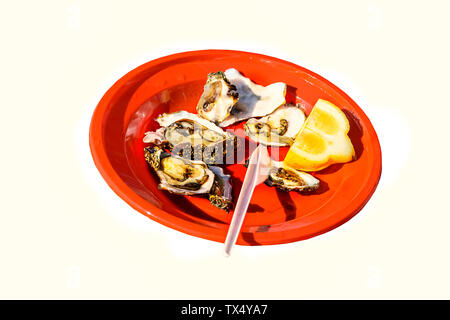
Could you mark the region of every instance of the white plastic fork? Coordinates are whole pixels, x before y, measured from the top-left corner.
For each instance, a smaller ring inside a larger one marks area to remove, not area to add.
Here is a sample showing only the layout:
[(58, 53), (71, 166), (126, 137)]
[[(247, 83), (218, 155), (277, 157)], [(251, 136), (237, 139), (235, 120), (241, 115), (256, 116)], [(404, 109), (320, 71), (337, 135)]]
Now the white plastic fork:
[(270, 157), (266, 147), (260, 144), (253, 152), (250, 157), (247, 170), (237, 202), (230, 225), (225, 242), (225, 252), (228, 257), (231, 253), (231, 249), (235, 244), (244, 220), (255, 186), (263, 182), (267, 178), (270, 167)]

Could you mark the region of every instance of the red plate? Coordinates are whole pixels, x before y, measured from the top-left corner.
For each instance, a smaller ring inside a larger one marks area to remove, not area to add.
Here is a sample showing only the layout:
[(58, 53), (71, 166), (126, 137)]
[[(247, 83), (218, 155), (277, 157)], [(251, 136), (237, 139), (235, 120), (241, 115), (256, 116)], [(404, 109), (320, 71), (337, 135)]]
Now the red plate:
[[(313, 72), (291, 63), (268, 56), (246, 52), (222, 50), (204, 50), (175, 54), (151, 61), (131, 71), (115, 83), (106, 93), (99, 103), (93, 115), (90, 128), (90, 146), (95, 164), (110, 187), (131, 206), (148, 217), (167, 226), (188, 234), (220, 242), (224, 241), (232, 214), (215, 208), (204, 198), (173, 195), (157, 189), (158, 181), (148, 168), (144, 160), (142, 139), (145, 131), (156, 128), (155, 117), (162, 112), (171, 112), (182, 109), (194, 112), (208, 73), (234, 67), (258, 84), (266, 85), (280, 81), (288, 84), (287, 101), (301, 103), (308, 114), (315, 102), (320, 98), (330, 101), (344, 110), (350, 122), (350, 136), (358, 158), (351, 163), (334, 165), (315, 174), (321, 181), (321, 188), (312, 194), (286, 193), (262, 184), (256, 188), (237, 243), (243, 245), (264, 245), (286, 243), (309, 238), (328, 231), (344, 223), (361, 210), (376, 189), (381, 173), (381, 151), (377, 136), (368, 118), (354, 101), (333, 84)], [(235, 200), (238, 195), (246, 170), (240, 163), (225, 167), (227, 172), (232, 174)], [(285, 154), (287, 148), (280, 148), (281, 157)], [(240, 124), (233, 127), (234, 131), (243, 128)]]

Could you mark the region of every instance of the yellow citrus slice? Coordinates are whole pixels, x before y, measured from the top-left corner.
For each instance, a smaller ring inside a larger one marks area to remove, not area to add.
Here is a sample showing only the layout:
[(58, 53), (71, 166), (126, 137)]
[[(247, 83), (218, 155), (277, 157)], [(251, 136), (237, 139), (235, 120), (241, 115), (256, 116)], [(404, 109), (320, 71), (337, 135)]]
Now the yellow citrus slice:
[(334, 163), (342, 163), (351, 161), (355, 155), (354, 149), (348, 134), (350, 127), (348, 120), (343, 111), (333, 104), (323, 99), (319, 99), (314, 106), (311, 112), (300, 131), (297, 135), (284, 160), (285, 164), (296, 169), (304, 171), (317, 171), (325, 168)]

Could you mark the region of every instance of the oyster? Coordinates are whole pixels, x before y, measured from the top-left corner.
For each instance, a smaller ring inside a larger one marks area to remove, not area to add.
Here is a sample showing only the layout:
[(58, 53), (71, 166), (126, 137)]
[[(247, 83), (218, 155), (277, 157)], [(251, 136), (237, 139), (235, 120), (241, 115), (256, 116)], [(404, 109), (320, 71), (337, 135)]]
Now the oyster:
[(215, 175), (204, 162), (187, 160), (165, 151), (161, 148), (157, 146), (143, 148), (146, 161), (154, 170), (160, 179), (160, 183), (158, 188), (163, 189), (176, 194), (186, 195), (203, 194), (209, 193), (213, 185)]
[(236, 87), (239, 95), (239, 99), (230, 111), (228, 116), (219, 122), (219, 127), (226, 127), (236, 122), (256, 117), (263, 117), (273, 112), (277, 108), (285, 103), (286, 84), (281, 82), (273, 83), (265, 87), (254, 83), (250, 79), (242, 76), (236, 69), (232, 68), (225, 71), (225, 75), (229, 82)]
[(209, 168), (215, 175), (214, 183), (209, 194), (209, 201), (215, 206), (228, 212), (232, 205), (232, 190), (231, 179), (230, 175), (225, 175), (221, 167), (213, 166), (209, 166)]
[(203, 161), (195, 161), (184, 159), (165, 151), (158, 146), (153, 146), (144, 148), (144, 153), (146, 161), (156, 173), (160, 179), (159, 189), (163, 189), (175, 194), (184, 195), (208, 195), (210, 202), (215, 206), (228, 212), (232, 205), (232, 187), (230, 182), (231, 176), (224, 174), (223, 170), (219, 167), (213, 166), (207, 166)]
[(197, 110), (200, 116), (215, 123), (219, 123), (229, 116), (232, 108), (238, 100), (238, 93), (235, 86), (230, 83), (223, 72), (219, 71), (219, 72), (208, 74), (208, 78), (204, 87), (204, 91), (197, 105)]
[(294, 105), (287, 104), (278, 108), (272, 113), (259, 119), (253, 118), (248, 120), (244, 125), (245, 132), (253, 141), (269, 146), (287, 146), (292, 144), (297, 134), (300, 130), (305, 120), (305, 115), (299, 107)]
[(297, 170), (287, 166), (281, 162), (271, 160), (271, 166), (268, 177), (264, 183), (269, 186), (274, 186), (278, 188), (283, 191), (312, 191), (318, 189), (321, 181), (310, 174)]
[[(283, 191), (300, 191), (298, 192), (307, 191), (313, 191), (319, 188), (320, 184), (320, 180), (319, 180), (310, 174), (295, 169), (286, 165), (281, 161), (277, 161), (270, 159), (269, 169), (265, 172), (263, 174), (262, 178), (265, 179), (264, 183), (269, 186), (277, 187), (279, 189)], [(249, 158), (244, 162), (244, 166), (248, 168), (249, 164)]]
[(225, 163), (224, 158), (227, 148), (234, 147), (237, 138), (232, 134), (225, 131), (211, 122), (194, 114), (184, 111), (179, 111), (172, 113), (165, 113), (159, 116), (156, 120), (162, 127), (153, 132), (151, 131), (145, 133), (144, 142), (159, 145), (164, 143), (168, 144), (173, 153), (188, 159), (202, 160), (209, 164), (220, 164)]

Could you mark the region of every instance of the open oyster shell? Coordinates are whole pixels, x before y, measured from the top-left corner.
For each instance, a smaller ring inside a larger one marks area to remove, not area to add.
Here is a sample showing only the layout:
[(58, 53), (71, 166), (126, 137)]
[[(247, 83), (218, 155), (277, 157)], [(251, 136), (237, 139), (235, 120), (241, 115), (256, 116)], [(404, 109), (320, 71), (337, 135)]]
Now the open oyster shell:
[(259, 119), (253, 118), (248, 120), (244, 125), (245, 132), (253, 141), (261, 143), (268, 146), (288, 146), (292, 144), (296, 136), (302, 127), (306, 117), (302, 110), (297, 106), (289, 104), (278, 107), (273, 113)]
[(269, 186), (274, 186), (278, 188), (283, 191), (293, 191), (293, 190), (301, 192), (304, 191), (312, 191), (318, 189), (321, 181), (310, 174), (303, 172), (287, 166), (280, 162), (272, 160), (271, 162), (271, 166), (268, 177), (264, 183)]
[[(283, 162), (270, 159), (270, 164), (264, 183), (269, 186), (276, 187), (281, 190), (287, 192), (292, 191), (305, 192), (309, 191), (313, 191), (319, 188), (320, 184), (320, 180), (319, 180), (310, 174), (295, 169), (285, 165)], [(245, 167), (248, 167), (248, 160), (246, 160), (244, 164)]]
[(232, 134), (225, 131), (211, 122), (194, 114), (184, 111), (180, 111), (172, 113), (165, 113), (159, 116), (156, 120), (162, 127), (153, 132), (146, 132), (143, 141), (147, 143), (152, 143), (158, 145), (167, 144), (172, 152), (186, 159), (201, 160), (208, 164), (222, 164), (226, 162), (225, 155), (229, 148), (234, 148), (237, 141), (236, 137)]
[(226, 127), (236, 122), (252, 118), (265, 116), (273, 112), (277, 108), (285, 103), (286, 84), (281, 82), (273, 83), (267, 86), (263, 86), (256, 84), (241, 74), (236, 69), (232, 68), (225, 71), (225, 75), (231, 84), (235, 86), (239, 95), (239, 99), (230, 111), (230, 115), (221, 121), (219, 121), (219, 127)]
[(161, 180), (158, 188), (163, 189), (176, 194), (186, 195), (205, 194), (209, 193), (213, 185), (215, 175), (204, 162), (187, 160), (171, 154), (156, 146), (151, 147), (145, 147), (144, 152), (145, 158), (147, 162), (153, 169)]
[(204, 87), (204, 91), (197, 105), (197, 111), (202, 117), (215, 123), (219, 123), (229, 116), (232, 108), (238, 100), (238, 94), (235, 86), (230, 83), (223, 72), (219, 71), (219, 72), (208, 74), (208, 78)]
[(184, 195), (207, 195), (211, 203), (215, 206), (228, 212), (232, 205), (232, 192), (231, 177), (223, 172), (222, 168), (215, 166), (209, 166), (201, 161), (195, 161), (184, 159), (165, 151), (158, 146), (144, 147), (144, 153), (146, 161), (158, 176), (160, 180), (159, 188), (175, 194)]
[(231, 176), (224, 174), (222, 168), (215, 166), (209, 166), (209, 168), (215, 175), (215, 179), (213, 185), (209, 194), (209, 201), (215, 206), (228, 212), (232, 206), (232, 193)]

